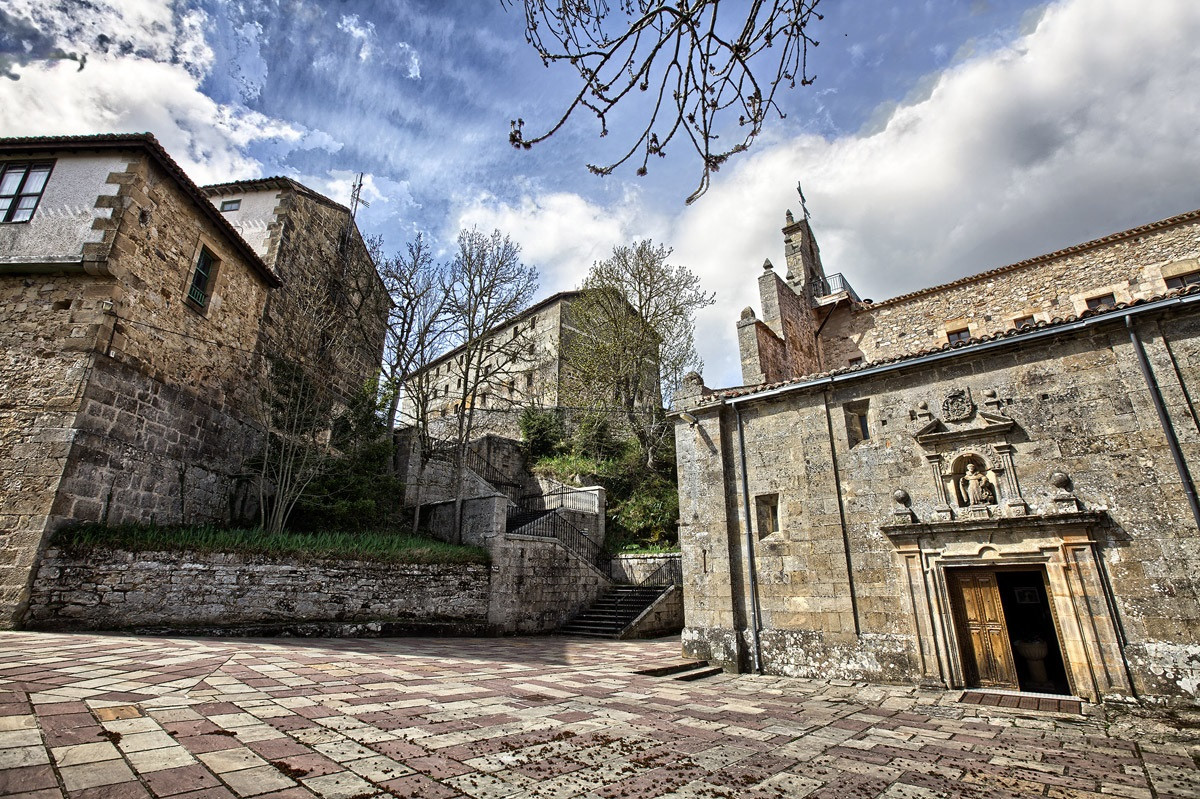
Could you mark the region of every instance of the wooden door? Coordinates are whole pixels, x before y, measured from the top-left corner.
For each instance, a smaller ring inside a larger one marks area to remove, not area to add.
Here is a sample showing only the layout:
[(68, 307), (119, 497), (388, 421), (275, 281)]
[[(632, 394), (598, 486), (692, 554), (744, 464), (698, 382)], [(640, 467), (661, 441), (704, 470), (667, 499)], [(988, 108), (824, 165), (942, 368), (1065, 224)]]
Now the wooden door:
[(963, 662), (968, 684), (983, 687), (1020, 689), (995, 573), (983, 571), (965, 571), (951, 574), (950, 586)]

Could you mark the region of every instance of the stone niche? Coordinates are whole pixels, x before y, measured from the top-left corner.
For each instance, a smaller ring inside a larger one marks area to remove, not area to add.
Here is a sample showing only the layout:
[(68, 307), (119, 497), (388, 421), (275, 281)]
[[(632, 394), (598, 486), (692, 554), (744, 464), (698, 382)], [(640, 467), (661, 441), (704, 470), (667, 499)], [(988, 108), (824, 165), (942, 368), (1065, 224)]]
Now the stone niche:
[(968, 389), (954, 389), (942, 400), (940, 417), (931, 411), (924, 401), (911, 416), (926, 423), (914, 433), (915, 440), (924, 449), (935, 500), (934, 521), (946, 521), (958, 518), (979, 519), (1026, 516), (1029, 507), (1020, 494), (1010, 438), (1017, 429), (1015, 420), (999, 411), (1005, 405), (992, 390), (984, 391), (985, 401), (993, 410), (982, 410), (976, 406)]
[(1012, 441), (1019, 429), (1017, 421), (1002, 412), (1007, 403), (990, 390), (983, 391), (985, 409), (978, 408), (968, 389), (955, 389), (945, 395), (936, 414), (924, 401), (910, 416), (921, 426), (913, 434), (928, 463), (927, 481), (936, 502), (926, 518), (918, 518), (910, 507), (909, 492), (899, 488), (894, 494), (896, 506), (881, 528), (893, 543), (902, 570), (923, 682), (949, 688), (968, 687), (977, 676), (975, 662), (964, 662), (991, 646), (972, 640), (980, 632), (964, 621), (964, 600), (954, 587), (962, 578), (1003, 580), (1005, 574), (1037, 575), (1045, 590), (1045, 602), (1061, 652), (1062, 665), (1070, 693), (1091, 700), (1131, 695), (1112, 600), (1112, 590), (1099, 557), (1093, 531), (1104, 522), (1105, 513), (1082, 511), (1065, 474), (1055, 472), (1050, 482), (1059, 492), (1041, 512), (1033, 512), (1021, 495)]

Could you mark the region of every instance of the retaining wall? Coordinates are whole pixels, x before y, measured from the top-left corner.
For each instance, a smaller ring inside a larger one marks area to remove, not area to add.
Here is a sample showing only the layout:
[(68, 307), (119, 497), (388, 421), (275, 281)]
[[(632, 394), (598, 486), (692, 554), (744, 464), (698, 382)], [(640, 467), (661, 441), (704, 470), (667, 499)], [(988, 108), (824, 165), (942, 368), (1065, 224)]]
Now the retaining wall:
[(296, 626), (371, 623), (384, 626), (375, 631), (483, 633), (487, 630), (490, 584), (490, 567), (477, 564), (391, 564), (323, 559), (302, 562), (273, 557), (212, 553), (99, 550), (74, 556), (57, 547), (48, 549), (37, 573), (24, 626), (33, 629), (123, 629), (156, 628), (181, 629), (215, 627), (225, 631), (249, 627), (264, 632), (284, 632)]

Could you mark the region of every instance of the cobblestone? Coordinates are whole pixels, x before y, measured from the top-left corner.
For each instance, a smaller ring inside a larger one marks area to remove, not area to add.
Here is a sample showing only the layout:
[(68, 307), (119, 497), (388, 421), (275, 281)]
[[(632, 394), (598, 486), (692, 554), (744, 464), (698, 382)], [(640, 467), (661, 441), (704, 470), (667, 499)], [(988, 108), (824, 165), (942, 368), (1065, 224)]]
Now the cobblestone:
[(316, 640), (143, 638), (93, 634), (0, 633), (0, 796), (72, 799), (264, 797), (443, 798), (537, 797), (719, 799), (803, 797), (1153, 797), (1157, 799), (1200, 797), (1200, 738), (1168, 717), (1083, 704), (1080, 714), (960, 702), (962, 692), (746, 675), (720, 675), (692, 683), (638, 674), (639, 669), (678, 660), (679, 640), (604, 642), (565, 638)]

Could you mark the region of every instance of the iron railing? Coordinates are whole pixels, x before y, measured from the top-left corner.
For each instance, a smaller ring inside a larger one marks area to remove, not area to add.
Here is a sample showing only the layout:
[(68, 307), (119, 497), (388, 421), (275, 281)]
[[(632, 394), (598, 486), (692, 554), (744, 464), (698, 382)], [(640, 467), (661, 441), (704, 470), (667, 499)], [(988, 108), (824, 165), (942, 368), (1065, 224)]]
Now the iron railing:
[[(468, 446), (463, 451), (461, 465), (469, 469), (494, 486), (518, 486), (503, 471), (494, 465), (485, 457)], [(431, 457), (455, 464), (458, 447), (452, 442), (442, 442), (438, 441), (431, 444), (429, 451)]]
[(588, 536), (587, 533), (569, 522), (558, 509), (520, 510), (518, 506), (511, 505), (506, 527), (507, 532), (555, 539), (565, 547), (594, 565), (600, 565), (601, 545)]
[(656, 569), (638, 583), (639, 586), (655, 587), (659, 586), (682, 585), (683, 581), (681, 558), (675, 557), (666, 560)]
[(818, 296), (823, 297), (845, 292), (849, 294), (850, 298), (855, 302), (861, 302), (860, 298), (849, 282), (840, 272), (835, 274), (824, 276), (823, 285), (818, 286)]
[(525, 495), (515, 502), (518, 508), (523, 511), (559, 509), (597, 514), (603, 511), (600, 506), (598, 493), (596, 489), (580, 489), (563, 485), (547, 493)]

